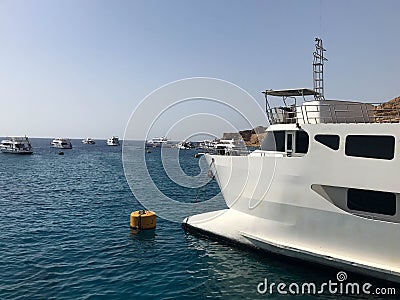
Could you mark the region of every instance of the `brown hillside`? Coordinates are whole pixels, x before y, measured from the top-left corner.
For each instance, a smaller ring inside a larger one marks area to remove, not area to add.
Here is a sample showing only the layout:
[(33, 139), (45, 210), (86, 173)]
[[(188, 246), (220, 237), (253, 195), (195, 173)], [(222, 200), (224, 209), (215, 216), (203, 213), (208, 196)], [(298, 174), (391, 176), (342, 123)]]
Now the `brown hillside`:
[(256, 127), (256, 128), (248, 130), (239, 131), (239, 133), (224, 133), (222, 139), (242, 139), (244, 142), (246, 146), (256, 147), (260, 146), (260, 145), (265, 137), (265, 133), (266, 127), (260, 126)]
[(396, 122), (396, 123), (400, 122), (400, 96), (391, 100), (376, 107), (374, 112), (375, 122), (387, 123), (388, 122)]

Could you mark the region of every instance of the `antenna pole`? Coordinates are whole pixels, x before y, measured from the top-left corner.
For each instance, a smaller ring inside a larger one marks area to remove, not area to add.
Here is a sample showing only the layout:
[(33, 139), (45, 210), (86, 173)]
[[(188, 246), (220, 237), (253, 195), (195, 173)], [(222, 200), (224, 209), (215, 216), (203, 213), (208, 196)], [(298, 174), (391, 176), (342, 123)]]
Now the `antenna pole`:
[(316, 100), (325, 100), (324, 95), (324, 85), (323, 78), (324, 80), (323, 71), (324, 61), (328, 61), (327, 60), (324, 56), (324, 51), (326, 51), (323, 47), (322, 43), (322, 39), (318, 38), (315, 38), (315, 50), (313, 54), (314, 57), (313, 62), (313, 79), (314, 91), (316, 92), (315, 97)]

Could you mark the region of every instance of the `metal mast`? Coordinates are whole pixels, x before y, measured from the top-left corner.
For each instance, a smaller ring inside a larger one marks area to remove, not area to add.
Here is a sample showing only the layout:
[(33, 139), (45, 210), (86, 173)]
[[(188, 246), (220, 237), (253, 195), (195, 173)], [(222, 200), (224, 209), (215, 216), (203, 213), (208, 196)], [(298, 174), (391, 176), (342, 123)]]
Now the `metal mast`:
[(327, 60), (324, 56), (324, 51), (326, 51), (323, 47), (322, 43), (322, 39), (318, 38), (315, 38), (315, 50), (313, 54), (314, 57), (313, 62), (313, 77), (314, 91), (316, 92), (315, 99), (318, 100), (325, 100), (324, 95), (323, 70), (324, 61), (328, 61)]

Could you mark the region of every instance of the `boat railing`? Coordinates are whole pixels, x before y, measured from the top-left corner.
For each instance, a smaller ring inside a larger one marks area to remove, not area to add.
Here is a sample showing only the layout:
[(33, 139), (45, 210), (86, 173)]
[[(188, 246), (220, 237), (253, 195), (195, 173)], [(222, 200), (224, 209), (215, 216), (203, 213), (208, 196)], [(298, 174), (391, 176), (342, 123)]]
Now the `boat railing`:
[(336, 103), (324, 103), (320, 101), (316, 104), (311, 101), (309, 102), (305, 102), (300, 106), (291, 105), (287, 106), (274, 107), (267, 110), (267, 114), (270, 124), (288, 124), (292, 123), (305, 124), (332, 123), (336, 124), (339, 123), (400, 123), (400, 107), (386, 103), (357, 103), (334, 101)]
[(217, 155), (228, 156), (246, 156), (251, 153), (251, 151), (245, 148), (243, 149), (236, 149), (232, 150), (220, 149), (216, 149), (213, 154)]
[(25, 142), (29, 141), (27, 137), (7, 137), (4, 139), (9, 140), (15, 142)]

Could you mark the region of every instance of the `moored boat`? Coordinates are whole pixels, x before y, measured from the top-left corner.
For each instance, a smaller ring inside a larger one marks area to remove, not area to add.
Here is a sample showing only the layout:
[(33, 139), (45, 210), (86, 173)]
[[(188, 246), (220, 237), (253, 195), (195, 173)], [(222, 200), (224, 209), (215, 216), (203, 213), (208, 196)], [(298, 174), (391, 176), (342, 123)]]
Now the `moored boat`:
[(231, 139), (232, 140), (228, 140), (220, 139), (215, 145), (215, 153), (219, 155), (239, 155), (247, 153), (247, 151), (243, 141)]
[[(236, 243), (295, 258), (393, 281), (400, 282), (400, 187), (397, 176), (400, 165), (400, 158), (398, 146), (400, 139), (399, 109), (395, 107), (387, 108), (381, 105), (349, 101), (326, 100), (318, 80), (313, 89), (267, 90), (263, 92), (266, 98), (267, 115), (270, 123), (261, 148), (245, 156), (205, 155), (211, 171), (220, 187), (228, 209), (190, 216), (183, 221), (183, 226), (191, 230), (231, 240)], [(279, 97), (283, 99), (281, 105), (271, 106), (268, 97)], [(323, 51), (322, 42), (317, 47), (316, 52)], [(294, 103), (289, 105), (287, 99), (293, 99)]]
[(181, 141), (183, 142), (179, 142), (176, 146), (179, 150), (188, 150), (194, 148), (192, 142), (188, 141)]
[(51, 143), (51, 147), (56, 148), (68, 149), (72, 149), (72, 144), (70, 140), (71, 139), (65, 138), (55, 138)]
[(168, 143), (168, 139), (165, 137), (155, 137), (150, 140), (146, 141), (146, 146), (150, 146), (154, 148), (159, 147), (160, 147), (167, 144)]
[(82, 143), (85, 144), (95, 144), (95, 141), (92, 139), (88, 137), (88, 138), (82, 140)]
[(29, 137), (23, 136), (25, 137), (7, 137), (3, 140), (1, 141), (0, 146), (0, 150), (2, 153), (23, 154), (32, 154), (33, 150), (28, 138)]
[(115, 136), (112, 137), (107, 140), (107, 145), (110, 146), (119, 146), (119, 138)]

